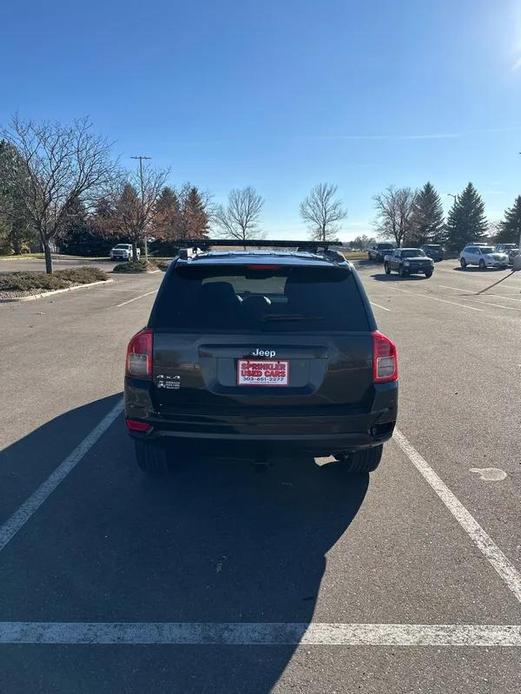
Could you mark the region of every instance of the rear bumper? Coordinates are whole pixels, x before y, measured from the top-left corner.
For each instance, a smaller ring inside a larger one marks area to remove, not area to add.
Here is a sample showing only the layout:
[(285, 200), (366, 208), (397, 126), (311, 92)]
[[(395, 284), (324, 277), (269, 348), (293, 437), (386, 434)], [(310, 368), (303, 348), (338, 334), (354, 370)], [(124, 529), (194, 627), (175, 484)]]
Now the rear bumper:
[(342, 411), (341, 407), (332, 407), (332, 414), (292, 414), (290, 410), (268, 410), (260, 415), (248, 415), (245, 407), (240, 413), (212, 412), (184, 411), (156, 412), (148, 394), (148, 386), (140, 387), (138, 381), (127, 379), (125, 386), (125, 410), (126, 418), (148, 423), (152, 428), (146, 433), (129, 432), (133, 437), (151, 439), (175, 439), (187, 441), (215, 442), (256, 447), (271, 447), (297, 449), (317, 453), (360, 449), (380, 445), (392, 436), (397, 416), (398, 383), (378, 384), (375, 388), (375, 396), (370, 411)]

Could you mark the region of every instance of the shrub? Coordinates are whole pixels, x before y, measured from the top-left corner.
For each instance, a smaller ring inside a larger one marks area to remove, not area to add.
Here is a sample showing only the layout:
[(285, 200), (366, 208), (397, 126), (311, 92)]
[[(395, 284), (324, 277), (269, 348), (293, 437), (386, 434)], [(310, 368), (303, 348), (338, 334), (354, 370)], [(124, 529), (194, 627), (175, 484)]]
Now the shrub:
[(155, 261), (155, 265), (161, 270), (165, 273), (169, 266), (171, 261), (159, 260), (160, 261)]
[(135, 262), (133, 261), (129, 261), (122, 263), (118, 264), (113, 268), (113, 272), (120, 273), (137, 273), (151, 271), (156, 269), (156, 265), (149, 261), (148, 263), (143, 258)]
[(29, 291), (39, 289), (43, 291), (47, 291), (67, 288), (71, 286), (85, 284), (97, 281), (107, 281), (108, 275), (98, 268), (82, 267), (56, 271), (51, 275), (41, 272), (9, 272), (0, 274), (0, 291)]

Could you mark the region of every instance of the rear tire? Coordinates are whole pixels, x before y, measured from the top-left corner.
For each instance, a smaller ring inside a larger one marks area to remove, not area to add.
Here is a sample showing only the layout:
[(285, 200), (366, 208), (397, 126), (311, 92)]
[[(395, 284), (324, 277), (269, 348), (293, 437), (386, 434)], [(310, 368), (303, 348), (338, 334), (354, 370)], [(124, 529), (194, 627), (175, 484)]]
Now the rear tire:
[(388, 263), (384, 263), (384, 266), (385, 274), (390, 275), (391, 273), (391, 269)]
[(350, 473), (359, 474), (366, 474), (375, 471), (380, 463), (383, 451), (383, 445), (373, 447), (352, 452), (343, 459)]
[(163, 443), (158, 441), (150, 441), (139, 439), (134, 440), (135, 448), (135, 454), (137, 463), (140, 468), (146, 475), (153, 476), (158, 476), (165, 475), (168, 471), (168, 462), (166, 449)]
[(464, 270), (466, 270), (467, 264), (465, 258), (461, 258), (460, 261), (461, 268)]

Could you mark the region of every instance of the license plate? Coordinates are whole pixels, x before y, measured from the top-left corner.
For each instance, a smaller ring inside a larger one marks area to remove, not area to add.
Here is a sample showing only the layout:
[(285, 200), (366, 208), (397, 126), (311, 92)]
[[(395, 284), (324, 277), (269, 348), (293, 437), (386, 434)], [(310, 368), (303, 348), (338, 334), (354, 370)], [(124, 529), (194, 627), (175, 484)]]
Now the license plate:
[(237, 381), (238, 385), (262, 386), (288, 386), (289, 368), (289, 361), (243, 360), (238, 360), (237, 371)]

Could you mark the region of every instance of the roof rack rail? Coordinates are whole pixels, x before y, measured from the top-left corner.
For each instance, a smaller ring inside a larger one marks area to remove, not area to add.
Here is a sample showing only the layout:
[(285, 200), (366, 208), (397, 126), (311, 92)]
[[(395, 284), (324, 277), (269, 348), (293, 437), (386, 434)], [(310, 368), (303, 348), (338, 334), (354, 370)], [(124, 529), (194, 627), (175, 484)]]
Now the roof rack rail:
[(296, 248), (302, 251), (318, 252), (318, 250), (326, 251), (331, 247), (341, 247), (343, 243), (339, 241), (287, 240), (255, 239), (237, 240), (239, 239), (216, 239), (201, 238), (197, 239), (180, 239), (171, 241), (172, 245), (182, 248), (188, 248), (205, 250), (214, 246), (240, 247), (244, 248), (261, 247), (284, 248)]

